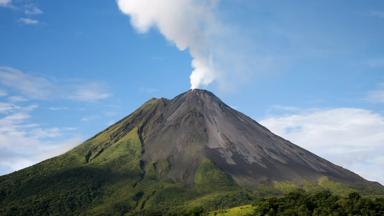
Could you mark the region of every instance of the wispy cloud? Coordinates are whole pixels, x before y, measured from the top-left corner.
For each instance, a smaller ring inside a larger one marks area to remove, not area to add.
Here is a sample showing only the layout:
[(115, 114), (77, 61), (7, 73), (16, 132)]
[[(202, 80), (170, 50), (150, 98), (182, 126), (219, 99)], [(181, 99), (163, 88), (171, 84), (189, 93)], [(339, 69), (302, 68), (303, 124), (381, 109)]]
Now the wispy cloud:
[(98, 119), (99, 117), (95, 115), (90, 115), (92, 116), (85, 116), (80, 119), (80, 120), (84, 122), (88, 122)]
[(25, 73), (20, 70), (14, 68), (8, 67), (0, 67), (0, 84), (15, 90), (26, 96), (37, 99), (43, 99), (49, 97), (49, 95), (56, 92), (56, 87), (48, 80), (42, 77)]
[(28, 4), (24, 6), (25, 10), (24, 8), (24, 14), (32, 16), (34, 15), (38, 15), (43, 14), (43, 12), (40, 8), (33, 4)]
[(87, 83), (78, 85), (73, 88), (74, 90), (73, 94), (72, 94), (68, 97), (73, 100), (89, 102), (98, 101), (106, 99), (110, 97), (111, 95), (107, 89), (108, 88), (104, 85), (99, 83), (94, 82), (92, 83)]
[(2, 97), (7, 96), (7, 92), (3, 90), (0, 89), (0, 97)]
[(16, 105), (8, 103), (0, 102), (0, 114), (5, 114), (18, 108)]
[(8, 101), (16, 103), (20, 102), (24, 102), (28, 101), (28, 99), (22, 96), (10, 96), (6, 99), (8, 99)]
[(53, 98), (58, 99), (67, 99), (86, 102), (91, 102), (103, 100), (109, 98), (111, 94), (105, 85), (94, 81), (80, 82), (67, 82), (57, 83), (41, 76), (29, 74), (17, 69), (9, 67), (0, 67), (0, 85), (2, 85), (18, 92), (27, 98), (36, 99), (49, 99)]
[(277, 134), (339, 165), (356, 172), (366, 178), (384, 183), (384, 178), (382, 175), (382, 167), (384, 167), (384, 161), (381, 159), (384, 154), (384, 116), (368, 110), (352, 108), (337, 108), (321, 110), (317, 109), (302, 110), (294, 114), (290, 112), (286, 115), (271, 116), (259, 122)]
[(5, 7), (10, 5), (12, 1), (10, 0), (0, 0), (0, 7)]
[(70, 108), (66, 107), (49, 107), (48, 109), (52, 111), (60, 111), (67, 110)]
[(68, 150), (81, 142), (82, 139), (76, 135), (72, 135), (68, 137), (67, 132), (69, 131), (64, 128), (45, 128), (31, 121), (31, 114), (39, 106), (32, 104), (21, 106), (9, 103), (0, 103), (0, 174), (2, 174), (17, 170), (31, 165), (43, 160), (60, 154)]
[(18, 21), (23, 24), (28, 25), (35, 25), (39, 24), (39, 20), (26, 17), (22, 17), (21, 19), (20, 17)]
[(384, 20), (384, 11), (371, 11), (369, 14), (374, 17), (383, 18)]
[(12, 10), (15, 14), (17, 14), (19, 18), (16, 20), (20, 23), (24, 25), (37, 25), (41, 22), (35, 17), (42, 14), (43, 14), (43, 10), (40, 9), (33, 0), (23, 1), (4, 0), (0, 0), (0, 7), (4, 7)]

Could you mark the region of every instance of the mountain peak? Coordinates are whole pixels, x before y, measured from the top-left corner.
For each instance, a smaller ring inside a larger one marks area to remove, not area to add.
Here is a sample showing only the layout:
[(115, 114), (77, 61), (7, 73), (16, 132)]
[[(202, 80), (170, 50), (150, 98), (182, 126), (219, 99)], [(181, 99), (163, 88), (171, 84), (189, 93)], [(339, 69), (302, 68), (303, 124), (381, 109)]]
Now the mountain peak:
[(348, 182), (361, 182), (365, 180), (351, 172), (333, 164), (275, 135), (252, 119), (228, 106), (212, 93), (202, 89), (193, 89), (185, 92), (172, 99), (160, 101), (141, 107), (125, 120), (123, 125), (113, 126), (123, 128), (118, 130), (122, 136), (134, 128), (139, 128), (138, 132), (144, 149), (141, 157), (143, 164), (151, 166), (166, 161), (169, 165), (169, 170), (165, 176), (175, 181), (179, 181), (189, 184), (194, 184), (196, 173), (200, 164), (206, 160), (211, 161), (216, 167), (229, 175), (239, 184), (256, 184), (267, 181), (315, 181), (323, 175), (339, 181)]
[(216, 97), (213, 93), (207, 90), (203, 89), (191, 89), (175, 97), (185, 97), (189, 98), (194, 97), (202, 98), (207, 97)]
[(170, 101), (173, 101), (178, 104), (190, 107), (211, 107), (211, 109), (214, 104), (220, 104), (220, 106), (224, 105), (224, 103), (215, 95), (211, 92), (207, 90), (201, 89), (191, 89), (177, 96), (173, 99)]
[(207, 90), (203, 89), (191, 89), (187, 91), (187, 93), (192, 94), (197, 96), (206, 95), (204, 94), (209, 95), (213, 95), (213, 93)]
[(209, 93), (211, 92), (205, 89), (193, 88), (195, 89), (191, 89), (187, 91), (190, 92), (209, 92)]

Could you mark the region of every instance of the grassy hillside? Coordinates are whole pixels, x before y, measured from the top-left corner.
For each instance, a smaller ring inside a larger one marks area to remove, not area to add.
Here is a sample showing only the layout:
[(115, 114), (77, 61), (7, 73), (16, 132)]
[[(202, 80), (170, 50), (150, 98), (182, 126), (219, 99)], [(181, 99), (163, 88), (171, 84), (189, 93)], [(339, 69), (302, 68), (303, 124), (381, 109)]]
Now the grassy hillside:
[(130, 132), (122, 135), (115, 143), (111, 137), (115, 131), (113, 127), (104, 132), (101, 133), (69, 152), (26, 169), (4, 176), (0, 176), (0, 215), (135, 215), (142, 211), (148, 214), (159, 214), (164, 211), (172, 214), (200, 212), (204, 209), (211, 209), (228, 207), (252, 201), (247, 193), (237, 186), (229, 176), (222, 172), (209, 160), (205, 160), (200, 164), (195, 176), (196, 184), (192, 185), (186, 185), (164, 178), (168, 165), (166, 161), (155, 164), (144, 164), (141, 160), (142, 148), (137, 128), (132, 128)]
[(213, 211), (208, 213), (208, 216), (246, 216), (253, 215), (256, 209), (255, 210), (255, 206), (251, 205), (242, 205), (244, 206), (240, 206), (228, 209), (224, 209)]

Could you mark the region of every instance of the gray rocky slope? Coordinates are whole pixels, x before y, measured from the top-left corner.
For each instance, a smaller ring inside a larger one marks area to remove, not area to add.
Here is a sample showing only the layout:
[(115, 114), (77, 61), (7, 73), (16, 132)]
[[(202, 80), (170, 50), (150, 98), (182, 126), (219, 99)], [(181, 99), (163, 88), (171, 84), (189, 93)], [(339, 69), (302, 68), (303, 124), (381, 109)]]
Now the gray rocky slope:
[[(332, 163), (276, 135), (247, 116), (231, 108), (209, 91), (196, 89), (187, 91), (172, 99), (152, 99), (146, 103), (132, 114), (107, 130), (114, 128), (113, 138), (117, 139), (123, 136), (133, 128), (137, 126), (142, 145), (142, 153), (141, 162), (143, 167), (151, 164), (155, 167), (162, 161), (167, 161), (168, 165), (166, 177), (189, 184), (193, 184), (195, 173), (200, 163), (204, 160), (208, 160), (221, 170), (228, 174), (240, 185), (254, 185), (276, 181), (290, 181), (301, 183), (307, 181), (314, 182), (324, 176), (336, 181), (353, 185), (363, 185), (369, 182), (356, 174)], [(116, 130), (118, 124), (120, 128)]]

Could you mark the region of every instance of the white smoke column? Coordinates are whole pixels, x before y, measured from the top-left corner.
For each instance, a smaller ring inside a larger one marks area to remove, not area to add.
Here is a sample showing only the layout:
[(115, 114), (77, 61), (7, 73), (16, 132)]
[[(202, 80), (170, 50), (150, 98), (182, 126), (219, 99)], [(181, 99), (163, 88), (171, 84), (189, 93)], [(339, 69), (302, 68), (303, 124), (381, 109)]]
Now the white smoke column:
[(215, 68), (214, 59), (214, 54), (217, 49), (215, 40), (223, 33), (221, 25), (215, 15), (214, 10), (219, 0), (116, 0), (121, 11), (131, 17), (131, 23), (139, 32), (144, 33), (153, 27), (157, 28), (168, 40), (173, 42), (179, 50), (184, 50), (188, 49), (193, 59), (192, 64), (193, 71), (190, 76), (191, 86), (192, 89), (206, 86), (218, 78), (217, 68)]

